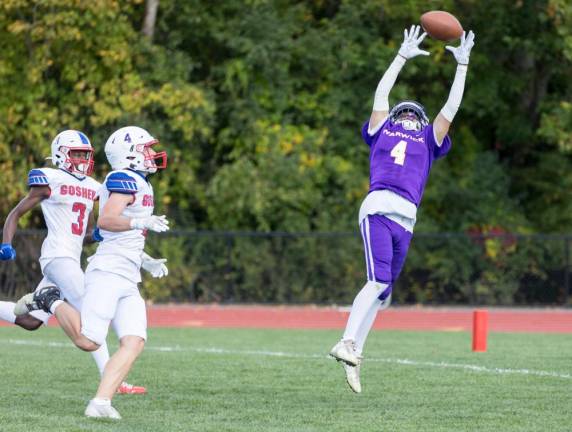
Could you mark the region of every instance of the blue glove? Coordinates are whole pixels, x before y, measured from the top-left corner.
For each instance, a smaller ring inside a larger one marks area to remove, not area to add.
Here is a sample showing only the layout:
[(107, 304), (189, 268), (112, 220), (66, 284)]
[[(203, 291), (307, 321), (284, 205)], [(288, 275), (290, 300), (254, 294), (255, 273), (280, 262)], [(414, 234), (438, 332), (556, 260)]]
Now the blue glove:
[(92, 234), (92, 238), (95, 242), (99, 242), (103, 241), (103, 237), (101, 235), (99, 228), (96, 227), (93, 231)]
[(5, 261), (14, 260), (16, 257), (16, 252), (12, 245), (7, 243), (3, 243), (1, 244), (0, 245), (0, 261)]

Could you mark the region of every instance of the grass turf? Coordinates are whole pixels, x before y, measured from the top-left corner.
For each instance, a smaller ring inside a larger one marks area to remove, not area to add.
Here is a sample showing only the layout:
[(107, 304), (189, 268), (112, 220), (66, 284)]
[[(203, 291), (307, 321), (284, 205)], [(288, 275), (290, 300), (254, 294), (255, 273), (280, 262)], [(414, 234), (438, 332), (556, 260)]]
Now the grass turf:
[[(340, 331), (174, 329), (151, 329), (148, 348), (136, 364), (129, 378), (130, 383), (146, 385), (150, 393), (144, 396), (117, 396), (113, 402), (124, 418), (119, 423), (108, 420), (91, 420), (83, 417), (83, 409), (97, 387), (97, 372), (89, 355), (73, 348), (59, 329), (49, 328), (33, 333), (14, 328), (0, 328), (0, 356), (2, 368), (0, 403), (0, 432), (133, 431), (266, 431), (496, 431), (570, 431), (572, 416), (572, 346), (569, 335), (493, 334), (489, 336), (489, 353), (471, 354), (469, 334), (463, 333), (415, 332), (373, 332), (370, 337), (362, 372), (363, 394), (355, 395), (347, 387), (341, 366), (324, 355), (339, 337)], [(557, 372), (558, 376), (533, 375), (530, 371)], [(476, 365), (487, 369), (469, 370), (454, 364)], [(412, 364), (398, 363), (404, 359), (413, 360)]]

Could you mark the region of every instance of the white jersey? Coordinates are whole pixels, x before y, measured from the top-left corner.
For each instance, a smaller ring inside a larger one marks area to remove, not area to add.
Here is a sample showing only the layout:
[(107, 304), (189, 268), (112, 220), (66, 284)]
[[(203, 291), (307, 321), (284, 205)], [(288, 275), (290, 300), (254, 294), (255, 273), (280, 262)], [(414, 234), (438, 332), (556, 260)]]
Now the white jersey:
[(100, 183), (90, 177), (79, 179), (68, 172), (60, 169), (44, 168), (31, 170), (28, 176), (28, 183), (29, 187), (48, 186), (52, 194), (41, 202), (42, 211), (48, 230), (48, 234), (43, 243), (41, 251), (40, 264), (42, 269), (55, 258), (71, 258), (79, 263), (80, 259), (89, 216), (97, 199)]
[[(100, 270), (121, 275), (135, 282), (141, 282), (140, 268), (141, 264), (141, 257), (145, 244), (146, 230), (133, 229), (121, 232), (112, 232), (104, 230), (100, 230), (103, 240), (99, 245), (95, 255), (90, 258), (88, 267), (86, 271)], [(126, 169), (111, 172), (106, 178), (99, 191), (100, 203), (100, 209), (103, 209), (112, 192), (133, 195), (133, 201), (122, 211), (122, 216), (130, 218), (142, 218), (152, 216), (154, 209), (154, 198), (152, 186), (143, 175), (135, 171)]]
[(364, 200), (361, 205), (359, 212), (359, 218), (358, 222), (360, 226), (362, 222), (368, 215), (380, 214), (397, 223), (409, 232), (413, 232), (413, 229), (416, 222), (417, 212), (417, 208), (414, 203), (387, 189), (371, 191)]

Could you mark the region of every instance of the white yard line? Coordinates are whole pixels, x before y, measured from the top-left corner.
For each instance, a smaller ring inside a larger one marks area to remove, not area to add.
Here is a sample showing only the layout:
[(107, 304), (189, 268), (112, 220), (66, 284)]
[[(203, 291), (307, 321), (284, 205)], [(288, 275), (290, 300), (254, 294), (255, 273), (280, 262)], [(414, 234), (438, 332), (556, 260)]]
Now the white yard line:
[[(432, 368), (455, 369), (459, 369), (474, 372), (499, 375), (521, 375), (548, 378), (552, 378), (569, 380), (572, 379), (572, 374), (549, 371), (525, 369), (500, 368), (458, 363), (422, 361), (406, 359), (390, 358), (366, 358), (366, 363), (373, 362), (377, 362), (407, 366)], [(230, 355), (247, 355), (269, 357), (296, 358), (303, 359), (332, 359), (329, 356), (317, 354), (307, 354), (277, 351), (259, 350), (239, 350), (220, 348), (206, 348), (184, 347), (178, 345), (170, 346), (155, 346), (151, 345), (145, 347), (145, 350), (163, 352), (189, 352), (209, 354)], [(0, 339), (0, 344), (55, 348), (74, 348), (73, 344), (66, 342), (51, 342), (31, 340), (15, 339)]]

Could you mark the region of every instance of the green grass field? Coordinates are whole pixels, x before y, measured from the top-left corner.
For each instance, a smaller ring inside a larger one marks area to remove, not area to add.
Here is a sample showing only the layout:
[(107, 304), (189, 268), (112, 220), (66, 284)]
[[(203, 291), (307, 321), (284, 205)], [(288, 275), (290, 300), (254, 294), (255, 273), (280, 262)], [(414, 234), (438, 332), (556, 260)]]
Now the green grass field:
[(0, 356), (2, 368), (2, 391), (0, 395), (0, 432), (131, 431), (383, 431), (572, 431), (572, 345), (569, 335), (493, 334), (489, 337), (489, 352), (485, 354), (470, 353), (470, 336), (465, 333), (411, 332), (373, 332), (370, 338), (362, 373), (363, 394), (355, 395), (347, 388), (341, 367), (324, 355), (339, 336), (339, 331), (174, 329), (151, 329), (148, 348), (133, 369), (129, 382), (148, 386), (149, 394), (144, 396), (119, 396), (113, 403), (124, 417), (120, 422), (84, 419), (83, 409), (97, 387), (97, 372), (90, 356), (72, 347), (59, 329), (47, 328), (31, 334), (15, 328), (0, 328)]

